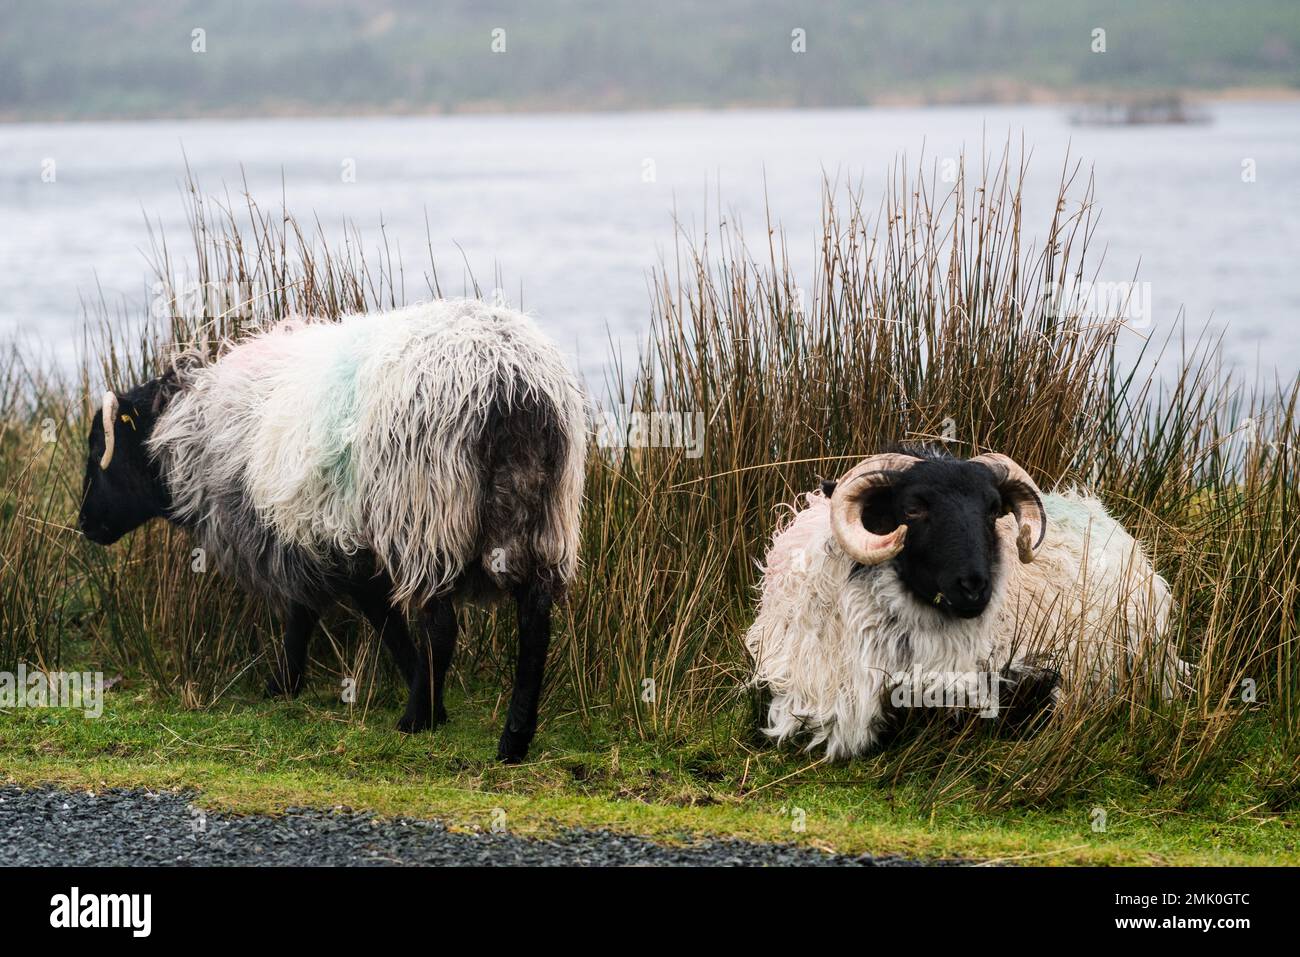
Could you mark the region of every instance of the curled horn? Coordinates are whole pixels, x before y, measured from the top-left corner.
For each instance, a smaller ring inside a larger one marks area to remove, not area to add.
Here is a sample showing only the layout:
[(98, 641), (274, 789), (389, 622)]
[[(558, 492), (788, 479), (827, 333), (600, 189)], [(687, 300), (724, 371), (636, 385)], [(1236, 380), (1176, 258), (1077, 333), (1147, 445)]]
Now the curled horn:
[(106, 470), (112, 460), (115, 448), (115, 420), (118, 407), (118, 399), (114, 392), (109, 391), (104, 394), (102, 409), (102, 421), (104, 432), (105, 449), (99, 464), (102, 470)]
[[(1026, 471), (1012, 459), (1002, 454), (991, 453), (978, 456), (970, 460), (988, 467), (996, 476), (1000, 491), (1015, 516), (1017, 527), (1017, 547), (1020, 561), (1026, 564), (1033, 561), (1036, 552), (1044, 540), (1047, 529), (1047, 518), (1040, 491)], [(1037, 536), (1033, 533), (1037, 524)]]
[(868, 530), (861, 522), (866, 494), (870, 489), (890, 486), (896, 474), (916, 464), (918, 459), (904, 454), (890, 453), (869, 457), (858, 464), (836, 482), (831, 498), (831, 525), (834, 536), (845, 553), (864, 565), (877, 565), (894, 557), (902, 550), (908, 526), (902, 525), (885, 535), (878, 535)]

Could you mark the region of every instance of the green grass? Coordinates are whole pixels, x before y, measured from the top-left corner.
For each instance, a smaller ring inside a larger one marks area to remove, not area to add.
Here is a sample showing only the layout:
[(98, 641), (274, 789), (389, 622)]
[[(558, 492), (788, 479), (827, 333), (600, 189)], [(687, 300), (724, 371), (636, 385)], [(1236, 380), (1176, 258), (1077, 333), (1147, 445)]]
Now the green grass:
[[(1120, 777), (1106, 781), (1088, 800), (1014, 813), (985, 813), (963, 803), (928, 809), (921, 788), (882, 786), (863, 761), (834, 767), (734, 738), (724, 726), (692, 740), (648, 742), (601, 727), (585, 727), (572, 716), (554, 716), (542, 727), (533, 758), (521, 767), (502, 766), (494, 760), (493, 745), (500, 720), (496, 693), (451, 695), (452, 722), (430, 734), (404, 736), (391, 729), (399, 710), (394, 705), (352, 714), (319, 684), (296, 703), (235, 697), (203, 711), (189, 711), (131, 689), (109, 691), (102, 720), (87, 720), (73, 712), (17, 710), (0, 721), (0, 746), (7, 778), (22, 784), (49, 783), (80, 789), (130, 786), (156, 789), (197, 788), (196, 804), (240, 813), (277, 812), (289, 807), (356, 808), (387, 816), (437, 817), (457, 829), (489, 828), (499, 807), (513, 833), (543, 835), (568, 826), (614, 829), (678, 842), (720, 835), (804, 844), (828, 850), (1059, 864), (1300, 864), (1297, 836), (1300, 814), (1252, 806), (1250, 771), (1243, 766), (1221, 782), (1211, 802), (1198, 812), (1179, 811), (1173, 796)], [(1092, 830), (1097, 807), (1106, 810), (1106, 831)]]

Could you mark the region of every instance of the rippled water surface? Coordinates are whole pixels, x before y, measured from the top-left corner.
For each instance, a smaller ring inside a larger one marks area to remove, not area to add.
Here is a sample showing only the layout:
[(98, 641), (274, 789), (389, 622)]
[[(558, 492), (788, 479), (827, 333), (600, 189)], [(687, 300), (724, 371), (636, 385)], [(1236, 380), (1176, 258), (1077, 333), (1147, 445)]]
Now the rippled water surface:
[[(318, 216), (327, 234), (337, 234), (345, 217), (355, 220), (368, 244), (378, 243), (380, 222), (406, 266), (406, 297), (424, 298), (430, 241), (445, 293), (461, 293), (470, 268), (485, 289), (501, 284), (507, 297), (533, 311), (590, 374), (600, 375), (612, 338), (632, 342), (648, 325), (647, 270), (672, 253), (674, 208), (688, 233), (716, 223), (719, 211), (762, 239), (765, 199), (785, 229), (795, 267), (806, 273), (817, 233), (822, 172), (858, 181), (873, 204), (883, 191), (889, 165), (896, 156), (943, 158), (1012, 140), (1032, 147), (1026, 224), (1040, 236), (1047, 222), (1054, 185), (1067, 151), (1094, 170), (1101, 218), (1095, 240), (1107, 248), (1103, 278), (1127, 281), (1136, 267), (1151, 289), (1152, 332), (1160, 338), (1184, 309), (1190, 328), (1223, 331), (1228, 360), (1291, 377), (1300, 369), (1300, 105), (1290, 103), (1216, 104), (1212, 125), (1111, 128), (1071, 127), (1058, 107), (439, 117), (2, 125), (0, 144), (0, 338), (34, 342), (66, 361), (75, 355), (82, 325), (81, 300), (100, 294), (139, 313), (147, 304), (146, 214), (178, 248), (188, 240), (180, 191), (186, 159), (205, 191), (238, 194), (244, 179), (265, 208), (286, 202), (298, 217)], [(53, 159), (56, 181), (43, 183), (42, 168)], [(355, 169), (355, 182), (345, 182), (345, 163)]]

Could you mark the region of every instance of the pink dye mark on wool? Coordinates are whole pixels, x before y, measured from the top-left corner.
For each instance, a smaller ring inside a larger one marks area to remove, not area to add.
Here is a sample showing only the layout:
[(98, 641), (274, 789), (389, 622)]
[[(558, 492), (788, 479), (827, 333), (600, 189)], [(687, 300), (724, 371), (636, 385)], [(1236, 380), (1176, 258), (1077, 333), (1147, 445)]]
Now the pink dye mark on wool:
[(283, 349), (278, 344), (282, 337), (289, 335), (309, 325), (310, 321), (301, 317), (290, 317), (276, 323), (261, 333), (244, 340), (233, 343), (230, 349), (221, 358), (221, 362), (228, 367), (233, 366), (239, 369), (250, 371), (283, 359)]

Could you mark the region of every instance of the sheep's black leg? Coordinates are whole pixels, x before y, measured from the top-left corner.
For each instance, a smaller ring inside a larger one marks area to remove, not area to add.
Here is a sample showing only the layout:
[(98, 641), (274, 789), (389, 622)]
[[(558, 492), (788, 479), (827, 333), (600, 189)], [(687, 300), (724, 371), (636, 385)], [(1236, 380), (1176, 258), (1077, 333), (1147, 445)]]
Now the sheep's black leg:
[(458, 627), (454, 603), (450, 598), (432, 601), (424, 607), (422, 617), (432, 675), (433, 703), (433, 724), (438, 725), (447, 721), (447, 714), (444, 703), (444, 696), (446, 675), (454, 654)]
[(873, 750), (897, 747), (915, 738), (928, 727), (943, 717), (941, 709), (899, 706), (893, 703), (893, 687), (885, 687), (881, 694), (881, 708), (880, 715), (873, 729), (876, 735)]
[(1002, 735), (1032, 735), (1038, 731), (1054, 707), (1061, 679), (1060, 673), (1053, 669), (1024, 664), (1009, 666), (1002, 671), (999, 692), (997, 731)]
[(384, 645), (392, 657), (408, 687), (407, 709), (396, 726), (399, 731), (410, 733), (426, 730), (431, 726), (431, 713), (428, 669), (412, 641), (405, 619), (400, 609), (393, 606), (389, 599), (390, 584), (384, 576), (369, 581), (353, 589), (353, 598), (370, 623), (379, 634)]
[(550, 637), (552, 599), (549, 587), (541, 582), (519, 588), (515, 594), (518, 609), (519, 641), (516, 675), (506, 725), (499, 743), (498, 759), (510, 763), (518, 763), (525, 758), (536, 728), (538, 707)]
[(295, 603), (290, 608), (285, 620), (285, 636), (282, 649), (277, 657), (274, 674), (268, 680), (265, 693), (272, 698), (285, 695), (296, 697), (302, 689), (311, 635), (319, 619), (319, 613), (310, 607)]

